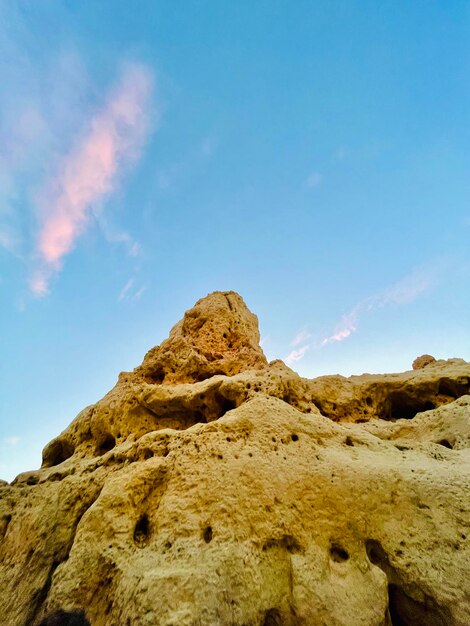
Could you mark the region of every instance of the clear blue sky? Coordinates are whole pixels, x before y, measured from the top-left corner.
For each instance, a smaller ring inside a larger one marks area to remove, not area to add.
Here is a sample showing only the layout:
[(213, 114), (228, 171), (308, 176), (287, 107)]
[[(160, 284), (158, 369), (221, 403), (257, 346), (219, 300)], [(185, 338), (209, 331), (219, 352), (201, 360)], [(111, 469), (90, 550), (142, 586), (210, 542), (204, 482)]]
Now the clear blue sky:
[(197, 299), (216, 289), (239, 291), (259, 317), (264, 347), (269, 358), (285, 358), (303, 376), (406, 370), (417, 355), (427, 352), (441, 358), (470, 357), (470, 9), (468, 1), (401, 0), (316, 2), (279, 0), (93, 2), (0, 0), (0, 477), (10, 479), (19, 472), (39, 466), (42, 446), (66, 426), (81, 408), (98, 400), (115, 382), (119, 371), (132, 369)]

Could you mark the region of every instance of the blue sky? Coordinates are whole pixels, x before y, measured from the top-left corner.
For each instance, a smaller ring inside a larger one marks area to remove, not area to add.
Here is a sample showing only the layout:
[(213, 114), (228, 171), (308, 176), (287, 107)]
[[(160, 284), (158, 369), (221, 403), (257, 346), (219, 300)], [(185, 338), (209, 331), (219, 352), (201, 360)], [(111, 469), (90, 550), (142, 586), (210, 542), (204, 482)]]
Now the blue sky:
[(237, 290), (259, 317), (264, 348), (269, 358), (285, 358), (301, 375), (404, 371), (418, 354), (470, 359), (470, 4), (462, 1), (249, 1), (229, 2), (203, 1), (76, 2), (4, 0), (0, 2), (0, 464), (0, 477), (7, 479), (39, 465), (42, 446), (61, 431), (83, 407), (96, 401), (115, 384), (119, 371), (132, 369), (196, 300), (214, 290)]

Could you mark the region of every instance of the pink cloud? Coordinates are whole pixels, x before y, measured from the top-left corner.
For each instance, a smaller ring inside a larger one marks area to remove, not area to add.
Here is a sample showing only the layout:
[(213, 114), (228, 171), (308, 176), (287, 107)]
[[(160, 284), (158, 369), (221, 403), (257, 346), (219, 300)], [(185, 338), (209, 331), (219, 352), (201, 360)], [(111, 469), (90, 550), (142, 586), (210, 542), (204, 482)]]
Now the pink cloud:
[(326, 337), (320, 342), (320, 347), (336, 342), (342, 341), (350, 337), (357, 329), (358, 320), (367, 313), (392, 305), (401, 305), (409, 303), (428, 291), (432, 288), (436, 279), (435, 273), (431, 271), (415, 270), (399, 282), (389, 287), (379, 294), (371, 296), (359, 302), (348, 314), (344, 315), (334, 334)]
[(144, 65), (130, 64), (125, 66), (118, 84), (109, 93), (104, 105), (92, 118), (74, 147), (63, 159), (56, 174), (49, 184), (41, 199), (42, 210), (37, 245), (40, 266), (30, 283), (32, 291), (38, 295), (45, 295), (48, 290), (48, 282), (53, 274), (61, 269), (63, 258), (72, 250), (77, 239), (86, 229), (92, 215), (92, 209), (114, 190), (117, 186), (125, 164), (137, 159), (149, 130), (148, 111), (152, 86), (152, 75)]
[(32, 292), (36, 295), (40, 297), (47, 295), (49, 293), (48, 282), (50, 275), (50, 273), (44, 271), (44, 269), (38, 269), (34, 274), (30, 280), (29, 284)]
[(302, 359), (303, 358), (310, 347), (306, 345), (290, 352), (285, 358), (285, 362), (290, 365)]
[(292, 341), (291, 340), (290, 346), (295, 348), (297, 346), (305, 342), (312, 337), (311, 333), (305, 329), (301, 329), (295, 336)]
[(343, 316), (343, 317), (335, 332), (330, 336), (327, 337), (322, 340), (320, 346), (322, 347), (328, 344), (342, 341), (348, 338), (352, 333), (356, 331), (356, 325), (361, 305), (357, 305), (348, 315)]

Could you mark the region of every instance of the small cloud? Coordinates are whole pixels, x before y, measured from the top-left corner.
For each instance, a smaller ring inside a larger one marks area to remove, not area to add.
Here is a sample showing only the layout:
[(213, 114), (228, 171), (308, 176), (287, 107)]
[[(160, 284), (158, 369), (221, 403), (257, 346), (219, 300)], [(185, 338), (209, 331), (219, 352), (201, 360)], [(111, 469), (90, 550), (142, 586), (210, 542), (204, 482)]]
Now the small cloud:
[(118, 298), (119, 302), (124, 300), (128, 297), (128, 293), (132, 287), (134, 283), (134, 279), (132, 278), (127, 281), (127, 282), (119, 294)]
[(306, 180), (306, 186), (309, 188), (314, 188), (318, 187), (321, 183), (323, 179), (323, 177), (319, 172), (315, 171), (310, 174)]
[(120, 244), (124, 245), (128, 255), (132, 257), (136, 257), (140, 255), (142, 251), (140, 244), (127, 232), (120, 230), (115, 230), (107, 221), (102, 214), (99, 213), (95, 215), (98, 224), (107, 242), (113, 244)]
[(297, 333), (293, 339), (290, 344), (291, 347), (295, 347), (302, 343), (303, 343), (312, 337), (312, 334), (305, 329), (302, 329)]
[(356, 331), (356, 326), (351, 323), (347, 325), (339, 328), (335, 333), (330, 336), (323, 339), (320, 344), (322, 347), (330, 343), (339, 342), (344, 340), (348, 338), (352, 333)]
[(140, 299), (147, 289), (147, 287), (145, 286), (143, 286), (134, 294), (132, 299), (135, 300), (140, 300)]
[(31, 288), (32, 293), (38, 297), (43, 297), (49, 294), (49, 289), (48, 285), (49, 279), (49, 274), (45, 268), (42, 268), (35, 271), (29, 282), (30, 290)]
[(298, 349), (291, 351), (284, 360), (289, 365), (301, 360), (305, 356), (306, 352), (310, 349), (310, 346), (306, 345)]
[(134, 291), (135, 279), (131, 277), (127, 282), (122, 289), (118, 297), (118, 301), (136, 301), (140, 300), (140, 299), (147, 289), (147, 286), (143, 286)]
[(14, 446), (18, 444), (21, 441), (21, 437), (17, 436), (11, 436), (4, 438), (3, 441), (6, 445), (10, 446)]
[(135, 257), (140, 255), (142, 251), (142, 249), (139, 243), (135, 241), (131, 242), (130, 243), (128, 252), (130, 256)]

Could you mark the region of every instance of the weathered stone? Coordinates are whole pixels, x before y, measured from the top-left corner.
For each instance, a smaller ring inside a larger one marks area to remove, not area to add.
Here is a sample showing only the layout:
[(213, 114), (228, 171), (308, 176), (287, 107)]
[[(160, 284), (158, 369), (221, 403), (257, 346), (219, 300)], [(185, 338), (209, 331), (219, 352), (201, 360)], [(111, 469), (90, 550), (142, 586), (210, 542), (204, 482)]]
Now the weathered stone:
[(436, 359), (432, 356), (428, 354), (425, 354), (418, 357), (413, 361), (412, 368), (415, 369), (421, 369), (431, 364), (436, 362)]
[(431, 366), (400, 374), (302, 379), (280, 361), (267, 362), (259, 345), (257, 322), (237, 294), (217, 292), (198, 302), (173, 329), (168, 340), (149, 352), (135, 372), (121, 375), (115, 388), (95, 405), (84, 409), (63, 433), (44, 448), (42, 469), (23, 473), (10, 485), (0, 484), (0, 609), (7, 626), (70, 624), (100, 626), (267, 626), (271, 625), (382, 626), (413, 625), (468, 626), (470, 612), (469, 553), (470, 513), (470, 365), (461, 360), (439, 361)]

